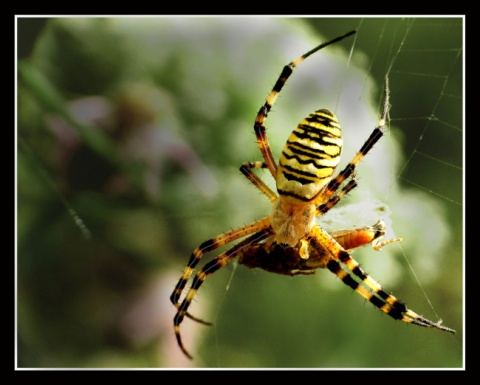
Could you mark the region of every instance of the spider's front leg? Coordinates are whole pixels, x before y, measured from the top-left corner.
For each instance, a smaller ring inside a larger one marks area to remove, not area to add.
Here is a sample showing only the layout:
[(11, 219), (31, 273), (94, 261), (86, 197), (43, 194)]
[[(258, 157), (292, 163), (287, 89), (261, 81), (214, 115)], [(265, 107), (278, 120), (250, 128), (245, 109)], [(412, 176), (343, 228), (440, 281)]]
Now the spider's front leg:
[(257, 161), (253, 162), (246, 162), (241, 165), (240, 170), (254, 186), (258, 188), (261, 192), (269, 198), (272, 203), (277, 199), (277, 195), (251, 170), (255, 169), (268, 168), (268, 165), (264, 162)]
[(288, 64), (284, 67), (280, 75), (265, 102), (260, 109), (256, 117), (254, 127), (258, 145), (266, 164), (273, 177), (276, 179), (277, 175), (277, 165), (272, 154), (266, 134), (265, 121), (271, 109), (278, 98), (279, 95), (286, 82), (293, 72), (294, 68), (314, 53), (325, 47), (344, 39), (349, 36), (353, 35), (357, 31), (351, 31), (345, 34), (327, 42), (319, 45)]
[[(371, 244), (374, 249), (378, 250), (388, 244), (395, 242), (401, 242), (402, 238), (390, 239), (379, 243), (379, 240), (386, 234), (386, 227), (383, 220), (380, 220), (372, 226), (368, 226), (343, 230), (337, 230), (328, 232), (328, 236), (332, 238), (340, 247), (348, 252), (351, 252), (358, 248)], [(302, 258), (301, 248), (308, 250), (302, 254), (307, 256), (300, 270), (309, 272), (313, 269), (326, 268), (328, 263), (333, 257), (326, 246), (320, 243), (316, 237), (317, 231), (315, 229), (299, 242), (299, 257)], [(326, 232), (321, 229), (322, 234)]]
[(377, 125), (370, 136), (348, 164), (340, 173), (327, 184), (324, 191), (316, 197), (316, 203), (319, 204), (318, 209), (320, 213), (324, 214), (340, 200), (336, 198), (335, 194), (343, 183), (350, 178), (353, 178), (344, 187), (342, 191), (348, 189), (345, 193), (340, 192), (345, 195), (356, 186), (354, 175), (356, 168), (360, 162), (379, 140), (383, 136), (386, 122), (390, 108), (390, 103), (389, 99), (390, 93), (388, 77), (385, 77), (384, 96), (384, 100), (381, 117)]
[(438, 322), (434, 322), (427, 319), (409, 309), (393, 295), (385, 291), (379, 283), (367, 274), (351, 256), (333, 237), (318, 226), (313, 226), (309, 240), (311, 247), (324, 254), (328, 252), (328, 257), (325, 266), (343, 282), (383, 312), (393, 318), (408, 323), (429, 328), (434, 328), (455, 334), (455, 330), (443, 326)]

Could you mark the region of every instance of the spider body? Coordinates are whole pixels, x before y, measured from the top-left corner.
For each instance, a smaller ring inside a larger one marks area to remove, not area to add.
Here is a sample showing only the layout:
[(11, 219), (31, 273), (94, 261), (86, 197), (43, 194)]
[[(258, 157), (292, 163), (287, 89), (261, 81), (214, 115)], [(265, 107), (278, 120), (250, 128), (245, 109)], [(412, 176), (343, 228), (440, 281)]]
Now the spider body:
[[(308, 241), (304, 244), (306, 249), (302, 250), (302, 242), (298, 242), (294, 247), (285, 244), (279, 243), (272, 236), (270, 241), (252, 244), (244, 248), (238, 258), (238, 263), (244, 265), (249, 268), (260, 268), (269, 272), (292, 276), (295, 275), (305, 275), (314, 274), (317, 268), (325, 268), (331, 258), (328, 248), (324, 245), (320, 244), (313, 245)], [(355, 229), (341, 230), (335, 231), (330, 233), (331, 237), (342, 246), (345, 250), (352, 251), (356, 248), (375, 241), (384, 236), (386, 228), (384, 222), (380, 220), (374, 226)]]
[[(411, 310), (386, 291), (358, 265), (349, 252), (363, 245), (372, 244), (375, 250), (400, 239), (389, 240), (375, 244), (385, 233), (385, 226), (382, 220), (370, 227), (327, 232), (315, 220), (330, 210), (357, 185), (354, 175), (357, 165), (382, 136), (390, 105), (388, 79), (386, 78), (383, 110), (378, 125), (364, 144), (344, 169), (334, 177), (335, 171), (339, 163), (342, 149), (342, 133), (337, 117), (327, 109), (318, 109), (302, 120), (290, 135), (282, 151), (278, 164), (274, 160), (265, 131), (265, 121), (282, 88), (296, 66), (316, 51), (356, 33), (353, 31), (316, 47), (292, 62), (286, 65), (264, 104), (260, 109), (255, 120), (254, 129), (264, 161), (246, 162), (239, 169), (254, 186), (258, 188), (273, 204), (270, 215), (244, 226), (219, 235), (202, 243), (192, 254), (170, 298), (177, 310), (174, 320), (174, 329), (178, 344), (184, 353), (191, 358), (182, 341), (180, 326), (185, 317), (207, 324), (189, 313), (188, 309), (199, 288), (207, 277), (234, 259), (249, 268), (260, 268), (270, 272), (286, 275), (304, 275), (313, 274), (317, 268), (327, 268), (346, 284), (387, 315), (404, 322), (455, 333), (455, 331), (424, 318)], [(208, 263), (195, 274), (191, 285), (182, 301), (181, 296), (198, 263), (204, 254), (237, 240), (241, 241)], [(277, 195), (258, 177), (254, 169), (267, 168), (276, 181)]]

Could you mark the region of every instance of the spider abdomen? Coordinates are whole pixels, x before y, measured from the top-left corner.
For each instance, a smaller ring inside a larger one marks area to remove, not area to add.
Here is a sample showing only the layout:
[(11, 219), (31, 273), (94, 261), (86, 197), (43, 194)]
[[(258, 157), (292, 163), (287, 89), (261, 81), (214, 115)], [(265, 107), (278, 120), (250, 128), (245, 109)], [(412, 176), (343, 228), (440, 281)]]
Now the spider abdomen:
[(330, 180), (339, 162), (343, 143), (340, 125), (334, 113), (326, 109), (322, 109), (313, 112), (299, 123), (295, 129), (290, 135), (282, 151), (276, 177), (277, 190), (281, 195), (288, 196), (304, 201), (310, 201), (317, 195)]

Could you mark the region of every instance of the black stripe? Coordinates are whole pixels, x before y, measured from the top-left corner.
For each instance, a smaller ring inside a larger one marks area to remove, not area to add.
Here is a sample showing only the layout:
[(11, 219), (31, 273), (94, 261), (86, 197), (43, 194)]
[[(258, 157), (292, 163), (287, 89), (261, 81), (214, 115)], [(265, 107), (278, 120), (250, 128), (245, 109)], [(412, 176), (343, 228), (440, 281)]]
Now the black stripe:
[[(300, 125), (295, 129), (294, 134), (301, 139), (307, 139), (315, 142), (323, 146), (329, 146), (336, 145), (338, 148), (338, 145), (334, 143), (325, 140), (324, 138), (338, 138), (337, 136), (329, 134), (325, 130), (315, 129), (305, 129), (309, 126)], [(299, 128), (304, 130), (304, 132), (298, 131)]]
[[(295, 153), (293, 155), (289, 155), (282, 151), (282, 155), (287, 159), (296, 159), (299, 164), (305, 165), (310, 163), (314, 165), (317, 169), (326, 168), (331, 168), (330, 166), (326, 166), (320, 165), (316, 162), (316, 160), (309, 156), (309, 154), (304, 153), (300, 151), (300, 154), (299, 153), (299, 151), (291, 151)], [(308, 157), (307, 159), (303, 159), (299, 156), (297, 155), (303, 155)]]
[(309, 172), (300, 170), (297, 169), (288, 165), (282, 165), (283, 168), (291, 172), (304, 176), (308, 178), (309, 177), (313, 178), (314, 180), (317, 179), (317, 175), (314, 173)]
[(282, 190), (277, 188), (277, 190), (280, 195), (289, 196), (296, 198), (296, 199), (301, 200), (307, 202), (311, 201), (314, 197), (312, 198), (307, 198), (303, 196), (287, 191)]
[(218, 245), (217, 243), (213, 238), (202, 243), (199, 248), (203, 253), (210, 251), (214, 249), (219, 246)]
[(388, 293), (383, 290), (379, 292), (378, 295), (384, 299), (388, 298), (390, 296), (389, 293)]
[(342, 263), (346, 263), (351, 257), (348, 252), (342, 250), (342, 251), (339, 252), (338, 258)]
[(367, 278), (367, 276), (363, 269), (359, 266), (357, 265), (352, 271), (352, 273), (356, 275), (358, 277), (363, 281)]
[[(379, 298), (375, 296), (372, 296), (369, 300), (372, 304), (379, 308), (381, 308), (386, 303)], [(388, 309), (387, 314), (391, 315), (392, 317), (396, 314), (398, 314), (398, 312), (395, 312), (392, 307)], [(402, 318), (401, 315), (400, 318)]]
[(332, 179), (329, 183), (327, 187), (327, 189), (331, 191), (335, 191), (339, 188), (340, 184), (352, 174), (355, 169), (355, 165), (351, 163), (349, 163), (337, 176), (336, 178)]
[(331, 110), (327, 109), (321, 109), (314, 112), (315, 115), (322, 114), (326, 115), (332, 118), (332, 120), (336, 120), (335, 117), (335, 116)]
[(348, 275), (348, 272), (343, 271), (343, 269), (342, 269), (340, 264), (335, 260), (331, 260), (327, 263), (327, 267), (330, 271), (338, 276), (339, 272), (343, 272), (347, 274), (347, 275), (340, 279), (345, 283), (345, 284), (349, 286), (354, 290), (356, 290), (360, 284), (349, 275)]
[[(400, 320), (403, 318), (403, 314), (404, 310), (402, 309), (400, 309), (396, 306), (390, 305), (387, 310), (386, 313), (390, 316), (395, 319)], [(380, 306), (377, 305), (374, 301), (370, 300), (370, 302), (371, 302), (378, 307), (379, 307), (383, 306), (384, 302), (383, 304), (379, 298), (378, 303), (380, 303)], [(376, 297), (372, 297), (372, 299), (374, 298), (378, 298)]]
[(315, 168), (319, 169), (324, 168), (331, 168), (330, 166), (326, 166), (320, 165), (315, 161), (316, 160), (311, 158), (307, 159), (303, 159), (296, 155), (291, 155), (291, 156), (283, 152), (282, 151), (282, 155), (287, 159), (294, 159), (299, 163), (303, 165), (311, 164), (315, 166)]
[[(288, 154), (284, 151), (282, 151), (282, 155), (286, 158), (289, 159), (295, 158), (301, 164), (307, 164), (309, 163), (316, 164), (316, 162), (314, 158), (311, 154), (305, 152), (297, 148), (293, 148), (290, 145), (289, 150), (294, 154), (290, 155)], [(308, 158), (306, 159), (299, 158), (302, 157), (300, 156)], [(321, 158), (317, 157), (317, 159), (324, 159), (326, 158)]]
[(340, 265), (337, 261), (333, 260), (331, 260), (327, 263), (327, 267), (332, 273), (336, 274), (340, 271), (342, 270)]
[[(403, 313), (407, 310), (405, 305), (399, 302), (395, 303), (395, 306), (389, 304), (382, 299), (378, 297), (376, 297), (372, 291), (372, 295), (369, 299), (369, 303), (370, 302), (379, 309), (385, 305), (385, 304), (389, 305), (385, 312), (390, 316), (395, 319), (403, 319)], [(338, 276), (338, 272), (342, 270), (340, 265), (336, 260), (331, 260), (327, 263), (327, 267), (330, 271)], [(354, 290), (358, 288), (360, 284), (356, 281), (349, 275), (344, 276), (341, 281), (343, 282)]]
[[(190, 302), (186, 300), (184, 300), (181, 304), (178, 309), (177, 315), (183, 312), (186, 312), (190, 304)], [(183, 316), (182, 317), (183, 319)]]
[(194, 251), (191, 255), (188, 263), (187, 266), (191, 268), (194, 268), (198, 262), (200, 258), (199, 258), (195, 255), (195, 251), (199, 250), (202, 254), (202, 255), (217, 248), (218, 246), (217, 242), (213, 239), (211, 239), (202, 243), (197, 250)]
[(372, 133), (369, 138), (365, 143), (360, 150), (360, 152), (365, 156), (368, 152), (383, 135), (382, 129), (376, 128)]
[[(324, 214), (327, 212), (339, 202), (342, 196), (336, 195), (332, 197), (327, 201), (327, 202), (318, 206), (317, 207), (318, 211)], [(356, 181), (352, 178), (342, 189), (342, 193), (345, 195), (349, 193), (352, 190), (358, 185)]]
[(272, 91), (274, 91), (278, 93), (280, 92), (289, 76), (292, 74), (293, 70), (290, 66), (288, 66), (288, 65), (284, 67), (280, 76), (274, 86)]
[[(265, 137), (265, 127), (261, 124), (254, 123), (254, 130), (257, 137), (261, 137), (261, 138)], [(269, 109), (270, 111), (271, 106), (269, 105), (263, 105), (258, 113), (259, 115), (263, 113), (263, 114), (266, 119)]]
[(291, 180), (296, 181), (303, 185), (313, 183), (313, 181), (309, 179), (299, 177), (295, 175), (288, 173), (284, 171), (283, 174), (287, 180)]
[[(295, 142), (287, 141), (287, 143), (292, 152), (297, 152), (297, 154), (302, 155), (308, 156), (313, 158), (322, 159), (326, 159), (324, 158), (330, 159), (331, 157), (322, 150), (321, 149), (317, 149), (304, 145), (298, 142)], [(304, 150), (308, 150), (306, 152), (302, 151)]]
[[(378, 292), (374, 290), (369, 288), (373, 295), (369, 300), (372, 303), (379, 308), (388, 303), (389, 307), (387, 311), (388, 315), (389, 315), (396, 319), (402, 319), (404, 313), (408, 310), (405, 304), (401, 302), (395, 300), (393, 304), (386, 301), (387, 298), (392, 298), (391, 295), (381, 288)], [(353, 275), (354, 274), (363, 281), (369, 277), (363, 270), (360, 266), (358, 266), (352, 270)], [(339, 253), (339, 258), (344, 264), (350, 257), (348, 253), (343, 251)], [(353, 285), (346, 283), (351, 287)], [(379, 296), (377, 298), (375, 294)]]
[(342, 280), (343, 282), (354, 290), (356, 290), (360, 284), (356, 281), (349, 275), (347, 275), (342, 278)]
[(336, 119), (332, 119), (332, 115), (327, 116), (323, 116), (318, 114), (311, 114), (304, 119), (308, 121), (308, 122), (321, 124), (324, 125), (328, 127), (335, 127), (330, 123), (334, 123), (338, 124), (338, 122)]

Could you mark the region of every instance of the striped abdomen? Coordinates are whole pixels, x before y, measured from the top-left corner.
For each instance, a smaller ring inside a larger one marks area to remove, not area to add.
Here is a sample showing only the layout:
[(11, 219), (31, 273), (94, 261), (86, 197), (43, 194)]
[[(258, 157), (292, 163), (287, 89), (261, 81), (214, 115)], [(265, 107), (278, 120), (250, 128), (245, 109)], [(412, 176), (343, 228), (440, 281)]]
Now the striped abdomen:
[(296, 198), (305, 201), (310, 201), (328, 184), (339, 162), (342, 148), (342, 137), (340, 125), (334, 113), (326, 109), (322, 109), (312, 113), (299, 123), (289, 137), (280, 157), (276, 183), (279, 194)]

